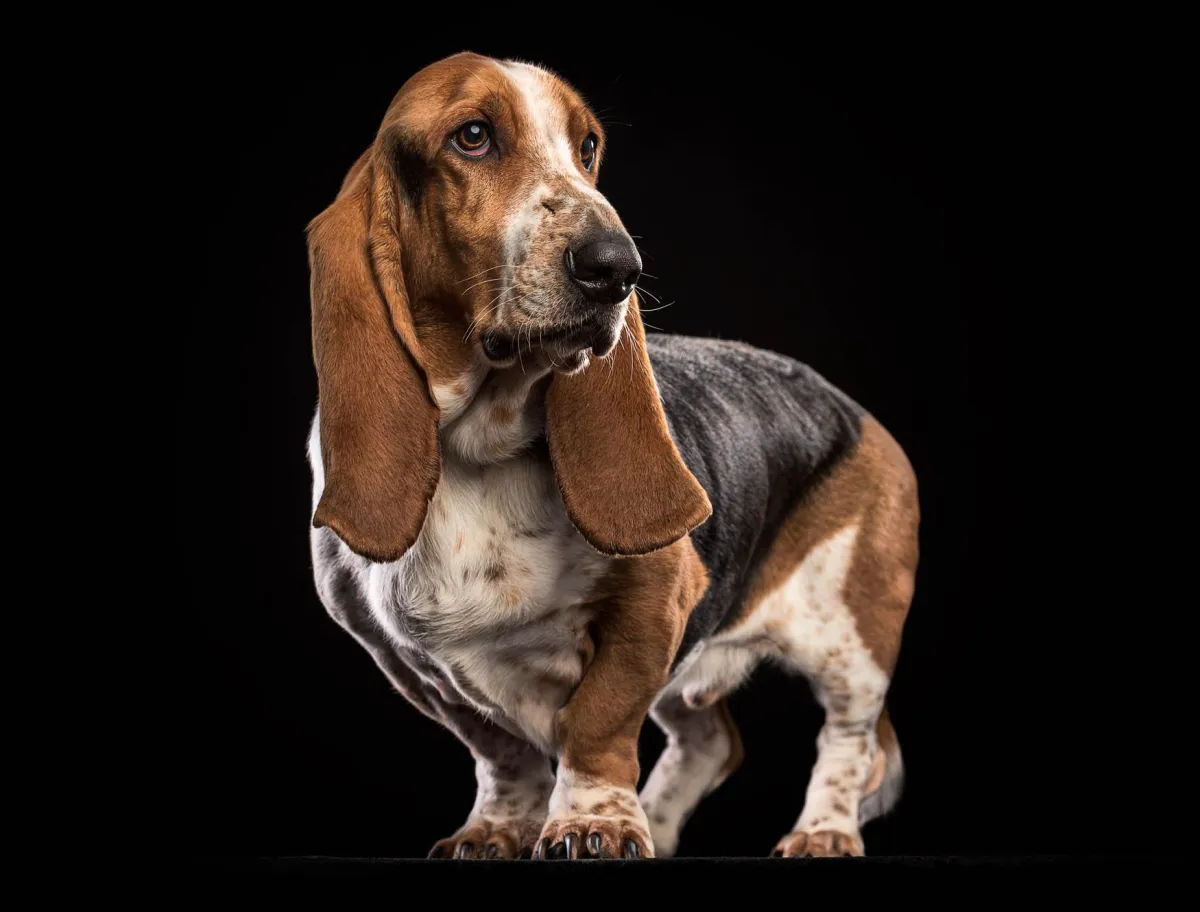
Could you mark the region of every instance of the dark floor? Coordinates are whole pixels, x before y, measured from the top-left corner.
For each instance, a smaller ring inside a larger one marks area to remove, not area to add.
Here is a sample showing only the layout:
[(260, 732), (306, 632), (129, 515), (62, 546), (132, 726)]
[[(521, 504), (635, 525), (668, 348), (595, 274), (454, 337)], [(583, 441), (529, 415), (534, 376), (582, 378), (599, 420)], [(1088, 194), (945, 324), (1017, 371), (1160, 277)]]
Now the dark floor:
[(529, 897), (542, 896), (548, 882), (563, 888), (635, 888), (655, 886), (688, 891), (717, 887), (744, 891), (750, 902), (763, 891), (842, 885), (856, 889), (870, 884), (923, 885), (944, 884), (947, 876), (969, 871), (972, 877), (999, 874), (998, 884), (1034, 884), (1021, 875), (1034, 872), (1039, 883), (1047, 876), (1064, 872), (1080, 885), (1104, 886), (1135, 885), (1143, 901), (1161, 893), (1166, 898), (1175, 872), (1184, 873), (1181, 857), (1112, 855), (1098, 856), (886, 856), (852, 859), (695, 859), (563, 862), (531, 861), (436, 861), (315, 856), (267, 858), (188, 858), (179, 873), (197, 887), (229, 883), (286, 884), (349, 880), (393, 884), (406, 891), (419, 887), (443, 889), (460, 896), (463, 889), (529, 889)]

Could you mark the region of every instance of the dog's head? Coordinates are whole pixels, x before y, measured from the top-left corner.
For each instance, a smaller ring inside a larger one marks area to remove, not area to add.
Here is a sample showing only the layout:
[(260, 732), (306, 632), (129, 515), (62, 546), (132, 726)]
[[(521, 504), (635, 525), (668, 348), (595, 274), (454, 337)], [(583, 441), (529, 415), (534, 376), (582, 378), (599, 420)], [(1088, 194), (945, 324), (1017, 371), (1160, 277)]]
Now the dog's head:
[(609, 554), (644, 554), (676, 541), (707, 518), (712, 506), (671, 442), (646, 351), (634, 287), (642, 269), (637, 249), (595, 182), (605, 147), (602, 126), (578, 94), (555, 75), (532, 66), (463, 53), (432, 64), (410, 79), (392, 101), (374, 143), (348, 173), (337, 200), (309, 225), (314, 354), (321, 396), (320, 437), (327, 481), (313, 524), (332, 528), (354, 551), (375, 560), (395, 560), (416, 541), (440, 473), (437, 400), (432, 388), (452, 386), (481, 363), (504, 367), (535, 349), (557, 368), (546, 395), (548, 443), (564, 503), (574, 523), (592, 545)]

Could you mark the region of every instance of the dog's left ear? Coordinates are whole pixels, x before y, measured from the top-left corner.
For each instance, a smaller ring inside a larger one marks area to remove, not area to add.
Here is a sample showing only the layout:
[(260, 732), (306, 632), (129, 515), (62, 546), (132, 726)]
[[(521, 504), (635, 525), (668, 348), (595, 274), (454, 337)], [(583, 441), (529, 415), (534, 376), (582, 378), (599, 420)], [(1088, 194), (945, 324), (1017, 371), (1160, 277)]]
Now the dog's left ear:
[(568, 514), (579, 532), (596, 550), (609, 555), (643, 555), (670, 545), (707, 520), (713, 511), (707, 494), (684, 463), (672, 439), (646, 349), (644, 331), (635, 293), (630, 300), (623, 337), (608, 359), (595, 361), (577, 375), (555, 375), (547, 395), (547, 436), (555, 474)]

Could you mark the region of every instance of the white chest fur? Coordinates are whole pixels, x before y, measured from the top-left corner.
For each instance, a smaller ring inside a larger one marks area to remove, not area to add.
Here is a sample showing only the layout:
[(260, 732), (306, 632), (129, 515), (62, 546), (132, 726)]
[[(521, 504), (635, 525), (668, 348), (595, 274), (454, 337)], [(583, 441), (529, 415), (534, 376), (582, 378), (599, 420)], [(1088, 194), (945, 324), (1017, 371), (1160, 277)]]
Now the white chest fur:
[(589, 547), (569, 523), (549, 465), (533, 455), (520, 455), (489, 466), (468, 465), (449, 454), (444, 461), (441, 480), (417, 545), (399, 562), (374, 569), (369, 603), (383, 627), (413, 636), (473, 703), (486, 712), (501, 713), (536, 740), (550, 744), (554, 715), (582, 674), (582, 642), (590, 616), (582, 608), (604, 568), (605, 559)]
[[(470, 391), (468, 404), (443, 410), (441, 478), (416, 545), (396, 563), (373, 564), (347, 554), (358, 563), (372, 617), (397, 645), (420, 651), (454, 684), (460, 695), (487, 715), (498, 716), (547, 750), (552, 748), (554, 716), (583, 674), (584, 640), (591, 617), (585, 605), (609, 560), (590, 547), (571, 524), (547, 458), (527, 448), (529, 439), (541, 430), (541, 404), (528, 398), (537, 376), (495, 377)], [(315, 437), (309, 447), (318, 489), (324, 481)], [(497, 426), (497, 405), (512, 421)]]
[(604, 559), (589, 547), (568, 522), (550, 467), (531, 455), (515, 457), (493, 466), (470, 466), (448, 457), (422, 533), (414, 549), (394, 566), (397, 588), (414, 622), (435, 641), (449, 643), (494, 637), (499, 630), (525, 627), (561, 609), (584, 601), (601, 571)]

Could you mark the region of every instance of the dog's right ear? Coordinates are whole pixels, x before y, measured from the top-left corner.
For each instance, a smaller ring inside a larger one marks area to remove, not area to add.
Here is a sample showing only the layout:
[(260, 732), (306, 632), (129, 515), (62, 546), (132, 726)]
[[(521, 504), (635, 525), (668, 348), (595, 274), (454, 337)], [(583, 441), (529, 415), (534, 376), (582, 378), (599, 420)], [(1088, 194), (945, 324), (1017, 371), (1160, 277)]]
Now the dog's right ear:
[[(396, 560), (417, 541), (441, 472), (437, 434), (438, 412), (420, 362), (419, 346), (402, 280), (395, 220), (383, 212), (395, 198), (391, 178), (371, 156), (364, 156), (346, 181), (337, 200), (308, 225), (308, 241), (311, 287), (313, 353), (319, 388), (319, 436), (326, 483), (312, 520), (313, 527), (330, 527), (353, 552), (378, 563)], [(387, 250), (387, 270), (377, 269), (374, 253)], [(380, 216), (373, 230), (372, 215)]]

